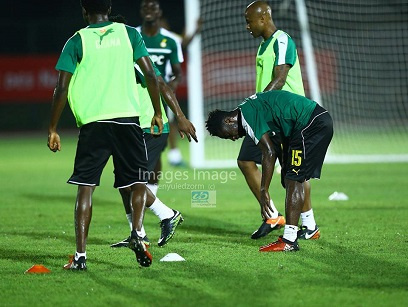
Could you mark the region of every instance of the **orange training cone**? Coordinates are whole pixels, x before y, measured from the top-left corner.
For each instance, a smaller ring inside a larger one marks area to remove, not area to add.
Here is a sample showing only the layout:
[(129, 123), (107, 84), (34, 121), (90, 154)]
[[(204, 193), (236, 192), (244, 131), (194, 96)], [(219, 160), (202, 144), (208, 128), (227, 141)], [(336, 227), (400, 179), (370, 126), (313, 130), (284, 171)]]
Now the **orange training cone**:
[(51, 271), (47, 268), (45, 266), (36, 264), (37, 265), (33, 265), (32, 267), (25, 271), (25, 273), (34, 273), (39, 274), (46, 273), (50, 273)]

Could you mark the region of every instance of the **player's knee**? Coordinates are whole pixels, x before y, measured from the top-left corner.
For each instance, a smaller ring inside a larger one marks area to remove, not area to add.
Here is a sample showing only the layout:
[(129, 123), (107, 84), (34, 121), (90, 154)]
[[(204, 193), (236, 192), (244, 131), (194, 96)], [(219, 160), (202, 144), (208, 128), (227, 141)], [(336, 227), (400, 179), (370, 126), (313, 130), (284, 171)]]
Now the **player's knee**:
[(251, 161), (247, 161), (237, 160), (238, 167), (240, 168), (241, 172), (245, 174), (246, 173), (253, 170), (256, 166), (255, 162)]

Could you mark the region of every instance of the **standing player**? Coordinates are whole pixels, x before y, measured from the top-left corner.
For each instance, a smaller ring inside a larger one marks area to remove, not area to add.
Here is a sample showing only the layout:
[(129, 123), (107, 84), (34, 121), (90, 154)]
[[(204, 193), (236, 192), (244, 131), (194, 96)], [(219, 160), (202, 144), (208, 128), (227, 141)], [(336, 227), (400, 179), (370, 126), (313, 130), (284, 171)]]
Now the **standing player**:
[[(165, 29), (161, 25), (161, 21), (162, 11), (158, 0), (143, 0), (141, 3), (140, 11), (143, 22), (141, 26), (137, 27), (145, 42), (148, 51), (153, 62), (159, 70), (164, 79), (166, 80), (170, 88), (175, 91), (181, 80), (182, 76), (182, 72), (180, 63), (184, 62), (181, 44), (181, 40), (179, 36)], [(169, 143), (170, 146), (168, 155), (169, 163), (176, 166), (182, 164), (182, 155), (176, 144), (176, 126), (167, 124), (164, 128), (164, 132), (170, 132)], [(170, 111), (168, 114), (170, 123), (174, 122), (173, 115)], [(158, 160), (157, 170), (161, 171), (161, 161)], [(153, 187), (149, 185), (152, 191), (156, 194), (157, 187)], [(154, 182), (156, 186), (158, 182)], [(171, 130), (173, 127), (173, 133)]]
[(262, 172), (260, 190), (260, 202), (262, 218), (267, 219), (271, 218), (269, 188), (278, 154), (272, 141), (275, 134), (279, 135), (283, 145), (282, 174), (282, 184), (286, 190), (285, 207), (286, 224), (283, 235), (278, 240), (260, 248), (260, 252), (299, 251), (298, 240), (298, 222), (305, 199), (304, 183), (311, 178), (319, 179), (326, 152), (333, 135), (333, 123), (329, 113), (315, 102), (304, 97), (282, 90), (275, 90), (258, 93), (248, 98), (234, 110), (229, 112), (217, 110), (210, 112), (206, 125), (210, 134), (221, 138), (235, 140), (246, 135), (251, 137), (254, 142), (261, 150)]
[[(151, 116), (154, 110), (151, 106), (151, 102), (146, 87), (143, 75), (138, 70), (137, 74), (138, 78), (141, 82), (138, 86), (140, 101), (143, 111), (140, 119), (140, 123), (145, 133), (145, 140), (147, 149), (148, 161), (147, 165), (148, 175), (148, 182), (160, 175), (160, 173), (156, 173), (155, 167), (165, 146), (167, 141), (168, 133), (164, 133), (160, 136), (154, 136), (148, 132), (147, 126), (150, 124)], [(173, 236), (178, 225), (183, 222), (183, 218), (179, 211), (169, 208), (156, 196), (147, 188), (147, 197), (146, 206), (160, 219), (161, 235), (158, 241), (158, 246), (164, 246)], [(164, 81), (161, 76), (158, 76), (161, 95), (175, 114), (178, 125), (178, 129), (182, 138), (186, 135), (190, 142), (192, 137), (197, 143), (197, 138), (195, 134), (195, 128), (190, 121), (186, 118), (181, 110), (174, 94)], [(126, 214), (130, 225), (132, 224), (132, 218), (130, 204), (129, 206), (130, 192), (129, 188), (120, 190)], [(148, 246), (150, 245), (143, 224), (140, 232), (138, 231), (139, 236), (143, 238), (143, 242)], [(110, 246), (112, 247), (126, 247), (131, 238), (129, 237), (119, 242)], [(168, 119), (163, 116), (163, 122), (166, 123)], [(162, 106), (162, 113), (164, 111)]]
[[(258, 49), (256, 60), (256, 92), (260, 92), (274, 90), (284, 90), (304, 96), (304, 90), (298, 55), (296, 50), (296, 46), (292, 38), (282, 30), (278, 30), (273, 22), (271, 8), (265, 1), (255, 1), (247, 6), (245, 13), (247, 29), (254, 38), (260, 37), (264, 38)], [(260, 203), (260, 199), (261, 173), (256, 164), (260, 164), (262, 155), (260, 150), (249, 136), (246, 136), (243, 141), (238, 158), (238, 165), (243, 174), (250, 189)], [(307, 180), (304, 184), (305, 188), (305, 201), (301, 216), (303, 226), (299, 234), (301, 238), (312, 239), (317, 239), (320, 234), (315, 222), (310, 197), (310, 185)], [(281, 227), (285, 224), (285, 220), (278, 212), (271, 198), (270, 205), (270, 209), (272, 213), (271, 218), (263, 221), (259, 229), (252, 234), (251, 239), (257, 239), (265, 236), (273, 230)], [(280, 151), (280, 140), (273, 138), (272, 139), (278, 152)]]
[(109, 22), (108, 16), (111, 10), (111, 0), (81, 0), (83, 17), (89, 26), (80, 30), (67, 41), (56, 66), (59, 76), (54, 93), (48, 139), (48, 146), (53, 153), (61, 149), (60, 137), (56, 131), (59, 119), (68, 98), (69, 103), (80, 131), (75, 160), (74, 171), (68, 182), (78, 186), (77, 198), (75, 206), (75, 219), (76, 251), (73, 261), (63, 268), (73, 270), (86, 270), (86, 244), (92, 213), (92, 197), (95, 187), (99, 185), (101, 174), (111, 154), (115, 169), (115, 180), (114, 187), (119, 189), (130, 188), (130, 201), (132, 216), (132, 228), (129, 246), (135, 253), (137, 262), (143, 266), (150, 266), (152, 261), (151, 255), (136, 232), (142, 227), (146, 196), (146, 156), (142, 130), (139, 124), (139, 108), (134, 69), (134, 61), (140, 66), (145, 75), (148, 89), (154, 109), (151, 130), (157, 125), (159, 129), (157, 134), (160, 135), (163, 127), (160, 106), (160, 95), (156, 76), (140, 34), (134, 28), (121, 24)]
[[(151, 118), (154, 112), (147, 88), (146, 80), (140, 67), (136, 63), (135, 68), (138, 92), (141, 107), (140, 126), (143, 128), (148, 158), (147, 166), (148, 174), (148, 186), (158, 179), (160, 173), (156, 172), (155, 168), (166, 145), (168, 137), (168, 133), (163, 133), (159, 136), (150, 134)], [(179, 211), (171, 209), (163, 203), (147, 188), (147, 199), (146, 206), (160, 219), (161, 235), (157, 245), (163, 246), (173, 237), (176, 227), (184, 221)], [(177, 127), (182, 138), (186, 137), (190, 142), (192, 137), (197, 143), (194, 126), (184, 115), (173, 92), (163, 80), (154, 64), (153, 65), (158, 79), (161, 97), (164, 99), (161, 105), (161, 109), (163, 116), (163, 125), (168, 122), (163, 106), (164, 100), (176, 116), (177, 123)], [(130, 203), (130, 189), (121, 189), (120, 191), (128, 221), (131, 228), (132, 222), (132, 217)], [(145, 245), (150, 246), (143, 224), (138, 234), (142, 238)], [(111, 247), (127, 247), (131, 238), (129, 237), (119, 242), (111, 245)], [(111, 21), (124, 23), (127, 21), (122, 15), (109, 17)]]

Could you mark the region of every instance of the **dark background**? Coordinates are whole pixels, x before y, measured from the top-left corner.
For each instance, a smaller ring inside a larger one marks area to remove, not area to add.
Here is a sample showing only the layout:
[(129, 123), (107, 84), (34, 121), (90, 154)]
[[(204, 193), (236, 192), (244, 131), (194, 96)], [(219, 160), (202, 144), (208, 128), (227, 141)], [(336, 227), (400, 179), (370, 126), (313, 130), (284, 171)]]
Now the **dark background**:
[[(45, 1), (19, 0), (0, 0), (1, 7), (0, 12), (0, 26), (1, 32), (0, 57), (11, 56), (21, 56), (22, 59), (33, 56), (50, 55), (58, 56), (67, 40), (78, 30), (87, 25), (83, 19), (79, 0), (49, 0)], [(47, 101), (13, 101), (0, 103), (0, 132), (23, 131), (46, 131), (48, 125), (52, 95), (51, 92)], [(163, 11), (163, 15), (173, 32), (182, 33), (184, 28), (184, 0), (162, 0), (160, 4)], [(139, 11), (141, 0), (112, 0), (112, 15), (120, 14), (126, 18), (130, 26), (137, 26), (142, 24)], [(60, 129), (76, 129), (75, 121), (68, 105), (64, 109), (59, 125)], [(180, 100), (181, 107), (186, 111), (186, 101)]]
[[(59, 53), (67, 39), (77, 30), (86, 26), (81, 13), (80, 0), (33, 1), (29, 0), (22, 1), (18, 0), (1, 0), (0, 19), (2, 42), (0, 45), (0, 54), (24, 55), (29, 54), (46, 54)], [(160, 2), (163, 12), (163, 16), (166, 17), (172, 31), (178, 33), (182, 33), (184, 26), (184, 0), (163, 0)], [(112, 0), (112, 15), (122, 14), (128, 20), (128, 24), (134, 26), (140, 25), (141, 21), (139, 10), (141, 0)]]

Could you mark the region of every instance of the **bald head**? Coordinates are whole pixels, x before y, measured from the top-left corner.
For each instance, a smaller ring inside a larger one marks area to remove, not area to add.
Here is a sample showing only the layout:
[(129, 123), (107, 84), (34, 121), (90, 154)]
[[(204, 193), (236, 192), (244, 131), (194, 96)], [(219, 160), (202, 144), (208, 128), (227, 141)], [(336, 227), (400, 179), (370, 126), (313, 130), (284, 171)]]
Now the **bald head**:
[(272, 19), (272, 15), (271, 8), (266, 2), (262, 1), (255, 1), (248, 5), (246, 9), (245, 14), (251, 17), (258, 18), (262, 17)]
[(277, 30), (272, 19), (271, 11), (271, 7), (264, 1), (255, 1), (248, 5), (245, 11), (245, 17), (247, 25), (246, 28), (254, 38), (262, 36), (265, 39), (267, 39)]

